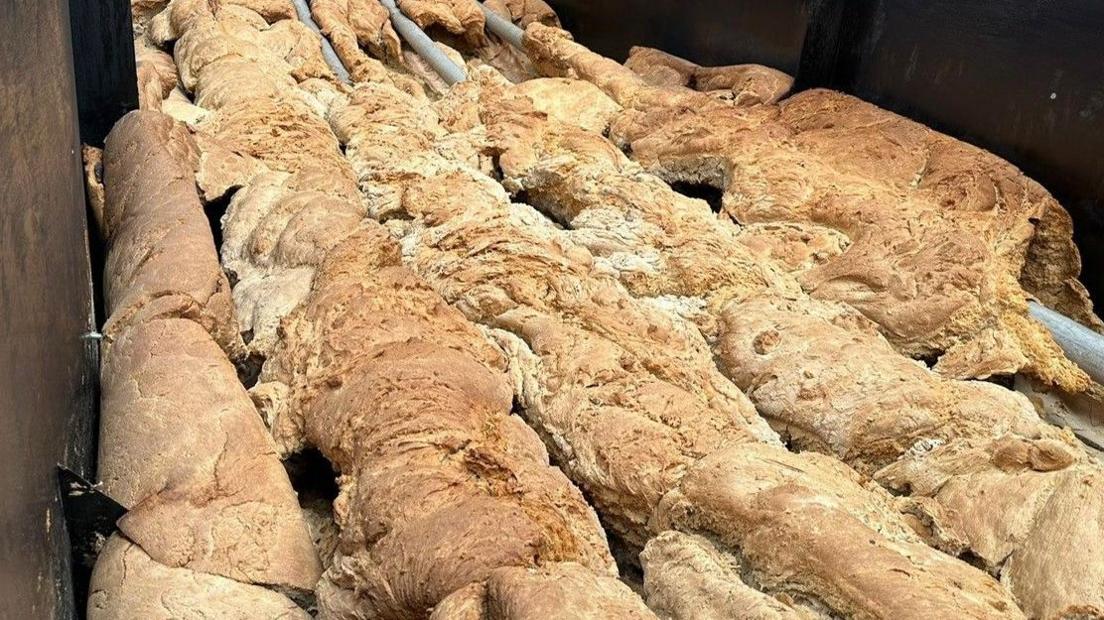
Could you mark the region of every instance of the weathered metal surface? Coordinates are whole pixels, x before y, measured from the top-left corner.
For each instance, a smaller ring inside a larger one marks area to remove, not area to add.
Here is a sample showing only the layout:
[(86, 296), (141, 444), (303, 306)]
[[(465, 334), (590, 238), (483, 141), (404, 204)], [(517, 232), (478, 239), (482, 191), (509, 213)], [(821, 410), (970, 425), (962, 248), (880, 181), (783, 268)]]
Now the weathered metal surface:
[(76, 618), (71, 594), (68, 545), (59, 504), (56, 466), (59, 461), (85, 476), (91, 475), (92, 413), (96, 398), (95, 343), (81, 337), (92, 328), (85, 203), (79, 158), (79, 143), (67, 0), (15, 0), (5, 3), (0, 26), (0, 311), (0, 500), (0, 618)]

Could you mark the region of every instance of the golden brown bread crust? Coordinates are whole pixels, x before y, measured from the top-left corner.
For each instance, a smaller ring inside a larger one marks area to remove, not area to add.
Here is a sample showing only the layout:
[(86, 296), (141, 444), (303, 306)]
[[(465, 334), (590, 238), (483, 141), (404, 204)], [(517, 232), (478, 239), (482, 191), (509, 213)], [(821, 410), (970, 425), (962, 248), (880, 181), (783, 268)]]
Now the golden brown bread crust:
[[(716, 222), (704, 203), (683, 198), (638, 168), (601, 138), (537, 113), (499, 83), (487, 82), (477, 100), (505, 184), (568, 229), (566, 234), (606, 261), (630, 291), (643, 296), (679, 296), (703, 330), (715, 335), (714, 350), (719, 364), (793, 448), (833, 454), (867, 475), (897, 470), (909, 462), (908, 476), (881, 479), (897, 493), (910, 494), (910, 478), (923, 469), (927, 451), (939, 446), (1022, 444), (1047, 456), (1033, 467), (1056, 472), (1086, 461), (1086, 454), (1070, 434), (1045, 424), (1022, 396), (991, 384), (948, 380), (899, 354), (877, 332), (876, 326), (850, 309), (806, 297), (780, 273), (771, 271), (770, 260), (748, 255), (743, 234)], [(1093, 595), (1069, 589), (1072, 577), (1042, 549), (1023, 544), (1029, 532), (1041, 536), (1048, 525), (1016, 510), (1019, 503), (972, 505), (959, 495), (945, 494), (931, 502), (905, 503), (901, 507), (926, 523), (919, 530), (933, 545), (956, 554), (968, 550), (984, 559), (988, 569), (1003, 576), (1034, 610), (1045, 604), (1038, 595), (1040, 582), (1074, 595), (1058, 606), (1098, 605)], [(1030, 586), (1013, 579), (1011, 556), (1039, 567)], [(992, 472), (987, 483), (1013, 497), (1019, 487), (1019, 477)], [(1015, 526), (1024, 532), (995, 552), (988, 541)], [(1066, 474), (1047, 475), (1048, 485), (1069, 485)], [(1079, 569), (1092, 573), (1097, 569), (1088, 561)], [(694, 273), (680, 271), (689, 265), (700, 266)], [(920, 491), (914, 497), (926, 500), (931, 494)]]
[[(398, 62), (401, 58), (401, 41), (391, 25), (388, 10), (376, 0), (316, 0), (311, 3), (311, 13), (322, 31), (330, 41), (354, 82), (386, 80), (387, 72), (379, 58), (392, 62)], [(368, 55), (361, 47), (367, 48), (376, 58)]]
[(429, 30), (440, 29), (450, 34), (460, 36), (475, 45), (485, 40), (485, 18), (477, 0), (397, 0), (397, 4), (403, 13), (423, 29)]
[(177, 86), (178, 80), (175, 66), (171, 55), (147, 45), (144, 40), (138, 39), (135, 41), (137, 78), (140, 109), (146, 110), (161, 111), (161, 103), (172, 91)]
[(184, 127), (158, 112), (136, 111), (123, 118), (108, 137), (104, 159), (105, 197), (104, 228), (108, 247), (104, 276), (105, 297), (109, 318), (103, 330), (109, 341), (126, 327), (157, 317), (180, 317), (195, 321), (210, 333), (230, 356), (240, 356), (242, 348), (228, 282), (217, 260), (212, 234), (196, 192), (194, 168), (197, 157), (196, 147)]
[[(993, 385), (948, 381), (897, 354), (876, 333), (873, 325), (844, 308), (801, 297), (762, 278), (763, 252), (749, 260), (740, 245), (746, 241), (742, 231), (731, 238), (702, 223), (711, 221), (703, 203), (682, 199), (631, 166), (597, 136), (584, 136), (576, 129), (543, 118), (506, 96), (482, 98), (485, 122), (501, 166), (504, 184), (565, 226), (597, 256), (608, 258), (625, 285), (640, 295), (697, 295), (702, 305), (680, 302), (674, 306), (696, 319), (702, 328), (717, 335), (717, 360), (771, 422), (796, 447), (831, 453), (869, 474), (904, 457), (917, 463), (910, 473), (891, 483), (887, 473), (882, 480), (898, 492), (910, 493), (907, 477), (915, 477), (931, 447), (1018, 440), (1048, 446), (1059, 459), (1049, 467), (1059, 471), (1085, 460), (1085, 454), (1070, 435), (1044, 424), (1023, 398)], [(989, 570), (1003, 575), (1034, 613), (1048, 614), (1060, 608), (1098, 605), (1093, 595), (1062, 586), (1076, 578), (1040, 548), (1024, 544), (1027, 531), (1045, 535), (1047, 524), (1017, 512), (1015, 502), (972, 507), (962, 496), (938, 495), (936, 504), (905, 504), (901, 507), (926, 523), (919, 530), (935, 546), (958, 554), (967, 548), (984, 559)], [(711, 255), (737, 257), (726, 264), (732, 275), (706, 267), (696, 274), (703, 279), (696, 287), (692, 276), (680, 274), (678, 263), (663, 261), (687, 253), (685, 264), (711, 265)], [(1005, 563), (1012, 553), (1037, 567), (1031, 586), (1013, 578), (1013, 562)], [(988, 541), (1015, 524), (1026, 533), (1006, 543), (1003, 553), (991, 551)], [(1014, 494), (1019, 479), (995, 471), (989, 484)], [(1043, 582), (1074, 597), (1058, 602), (1038, 596)], [(760, 234), (758, 242), (770, 244), (786, 236)], [(1048, 475), (1048, 485), (1064, 484), (1065, 474)], [(1088, 561), (1079, 570), (1096, 571)], [(969, 475), (958, 483), (969, 489)], [(624, 257), (638, 257), (636, 266)]]
[[(223, 258), (236, 280), (234, 295), (251, 335), (250, 352), (267, 358), (260, 384), (251, 391), (273, 427), (280, 451), (286, 454), (308, 444), (316, 446), (339, 470), (341, 493), (333, 507), (340, 532), (337, 551), (318, 588), (319, 605), (330, 618), (421, 618), (453, 591), (487, 582), (502, 567), (537, 568), (556, 574), (568, 562), (584, 603), (597, 607), (625, 605), (650, 618), (641, 602), (597, 575), (613, 572), (613, 563), (595, 515), (568, 480), (548, 464), (546, 451), (534, 434), (510, 413), (512, 397), (501, 357), (479, 331), (400, 265), (399, 248), (377, 224), (366, 222), (355, 178), (324, 118), (329, 103), (346, 97), (341, 88), (298, 74), (281, 49), (258, 43), (258, 25), (224, 9), (182, 22), (175, 54), (187, 86), (211, 113), (198, 129), (200, 186), (214, 196), (238, 185), (224, 219)], [(502, 598), (534, 603), (549, 584), (520, 582), (503, 593), (485, 597), (487, 606)]]
[(514, 567), (493, 570), (485, 583), (477, 583), (453, 593), (434, 608), (429, 620), (599, 620), (607, 618), (644, 619), (656, 618), (628, 587), (613, 576), (597, 574), (577, 564), (565, 562), (534, 569)]
[(520, 27), (525, 28), (532, 23), (540, 23), (547, 26), (559, 27), (560, 23), (558, 17), (550, 6), (543, 0), (489, 0), (484, 2), (485, 6), (510, 19)]
[[(126, 116), (109, 135), (105, 152), (104, 226), (109, 241), (105, 272), (106, 302), (110, 315), (104, 332), (99, 474), (106, 492), (131, 509), (118, 525), (151, 568), (180, 583), (186, 597), (189, 580), (205, 582), (218, 575), (246, 584), (261, 584), (301, 591), (311, 591), (321, 571), (290, 482), (226, 352), (242, 349), (228, 283), (219, 265), (210, 229), (195, 190), (196, 147), (184, 127), (160, 113), (141, 111)], [(154, 584), (106, 569), (97, 573), (110, 583), (93, 582), (93, 588), (119, 591), (105, 596), (132, 599)], [(256, 597), (250, 589), (215, 580), (222, 587)], [(122, 561), (107, 554), (103, 562)], [(117, 603), (100, 601), (109, 610)]]
[[(722, 264), (700, 276), (691, 269), (694, 258), (729, 247), (739, 230), (722, 235), (698, 215), (664, 223), (662, 209), (647, 212), (646, 223), (667, 225), (660, 234), (645, 228), (612, 229), (600, 218), (583, 229), (593, 257), (573, 242), (585, 236), (551, 233), (536, 214), (521, 209), (504, 218), (463, 203), (501, 205), (501, 191), (456, 164), (485, 161), (487, 145), (502, 145), (501, 136), (480, 137), (480, 126), (449, 127), (458, 134), (445, 135), (426, 110), (407, 116), (408, 102), (384, 89), (352, 96), (351, 106), (332, 98), (341, 112), (330, 117), (358, 174), (371, 213), (387, 218), (401, 213), (413, 222), (390, 221), (388, 228), (403, 235), (408, 262), (465, 313), (496, 329), (528, 413), (575, 478), (585, 482), (620, 533), (641, 544), (665, 528), (678, 527), (720, 539), (726, 554), (738, 549), (759, 587), (792, 607), (753, 596), (771, 612), (816, 613), (826, 609), (858, 617), (925, 615), (1015, 616), (1010, 598), (977, 572), (922, 547), (885, 496), (863, 489), (846, 469), (820, 458), (793, 457), (773, 446), (749, 443), (755, 434), (771, 443), (770, 435), (716, 374), (692, 329), (624, 296), (610, 275), (616, 275), (637, 294), (677, 293), (712, 297), (713, 311), (677, 305), (698, 320), (757, 289), (791, 286), (782, 274), (824, 264), (851, 244), (827, 234), (826, 255), (810, 259), (790, 243), (788, 269), (766, 268), (752, 251), (736, 269)], [(333, 458), (357, 469), (359, 445), (338, 431), (362, 402), (380, 403), (373, 420), (402, 415), (401, 399), (377, 387), (393, 371), (432, 393), (442, 382), (453, 394), (492, 395), (497, 389), (477, 378), (495, 375), (500, 363), (449, 330), (435, 330), (442, 314), (420, 327), (381, 332), (380, 320), (394, 330), (402, 321), (385, 318), (415, 316), (429, 288), (408, 287), (395, 307), (386, 295), (346, 326), (342, 309), (357, 303), (364, 270), (379, 268), (381, 290), (410, 279), (377, 229), (363, 228), (339, 246), (335, 226), (354, 228), (361, 211), (338, 200), (315, 210), (303, 206), (308, 200), (335, 200), (331, 192), (308, 199), (295, 193), (325, 175), (326, 168), (305, 173), (303, 165), (248, 141), (234, 149), (274, 162), (297, 181), (278, 173), (252, 178), (267, 210), (240, 259), (264, 270), (305, 270), (303, 280), (324, 297), (303, 308), (332, 309), (292, 321), (302, 341), (324, 343), (319, 353), (306, 344), (286, 360), (270, 360), (272, 371), (322, 382), (321, 395), (304, 386), (257, 393), (293, 421), (283, 440), (307, 435), (334, 446)], [(535, 583), (526, 578), (519, 603), (502, 584), (504, 571), (533, 576), (533, 571), (488, 568), (545, 548), (569, 556), (579, 550), (549, 541), (573, 539), (547, 519), (538, 519), (551, 537), (525, 527), (544, 504), (509, 513), (494, 502), (461, 503), (464, 514), (499, 514), (521, 546), (479, 547), (459, 572), (417, 571), (409, 578), (429, 591), (410, 588), (392, 551), (422, 545), (428, 557), (454, 558), (455, 550), (433, 545), (421, 532), (451, 527), (456, 519), (432, 520), (406, 510), (402, 492), (420, 488), (419, 474), (402, 470), (367, 487), (397, 494), (367, 497), (358, 485), (352, 514), (385, 515), (351, 520), (371, 527), (349, 529), (357, 547), (385, 533), (363, 562), (336, 576), (330, 606), (352, 616), (356, 605), (401, 618), (452, 591), (437, 611), (458, 616), (522, 617), (546, 612), (533, 604), (569, 606), (618, 598), (590, 571), (579, 572), (574, 600), (543, 590), (549, 576), (575, 565), (557, 563)], [(574, 221), (593, 200), (613, 196), (631, 205), (648, 189), (662, 193), (662, 184), (624, 182), (638, 171), (574, 180), (604, 167), (624, 165), (599, 142), (571, 134), (552, 138), (551, 149), (591, 157), (579, 168), (550, 169), (564, 183), (525, 188), (553, 192), (574, 187), (575, 204), (547, 194), (542, 208)], [(522, 433), (502, 446), (507, 470), (544, 452)], [(540, 151), (509, 162), (520, 187), (545, 170)], [(1069, 459), (1043, 442), (1028, 452), (1036, 466), (1066, 468)], [(444, 437), (456, 432), (465, 412), (507, 408), (491, 399), (445, 416)], [(863, 578), (864, 563), (912, 571), (915, 581), (874, 574), (875, 583)], [(287, 397), (320, 414), (315, 426), (284, 411)], [(373, 333), (414, 342), (345, 348)], [(823, 564), (810, 566), (807, 555), (776, 552), (795, 538)], [(241, 124), (259, 127), (289, 115), (267, 112)], [(696, 575), (673, 573), (675, 592), (694, 586)], [(402, 106), (399, 137), (377, 129), (395, 126), (394, 103)], [(361, 601), (339, 586), (368, 583)], [(816, 531), (823, 522), (844, 524), (829, 536)], [(234, 120), (225, 125), (219, 140), (234, 139)], [(587, 193), (587, 183), (607, 183), (610, 191)], [(595, 250), (614, 239), (620, 255)], [(708, 283), (718, 273), (725, 284), (717, 294)], [(628, 315), (629, 328), (603, 317)], [(810, 505), (843, 502), (820, 514)], [(726, 407), (740, 415), (718, 424)], [(418, 472), (423, 454), (413, 453), (409, 461)], [(525, 496), (548, 487), (543, 483), (525, 487)], [(778, 237), (761, 236), (774, 254)], [(840, 549), (855, 549), (840, 561), (831, 556)], [(435, 337), (431, 344), (415, 341), (425, 332)], [(900, 359), (888, 351), (884, 361), (891, 367)], [(650, 360), (660, 341), (669, 350)], [(457, 590), (472, 574), (487, 575)], [(848, 432), (862, 451), (867, 440)], [(576, 411), (579, 402), (590, 402), (594, 410)], [(356, 361), (363, 348), (377, 357)], [(739, 571), (720, 585), (737, 585)], [(950, 581), (966, 593), (947, 592)], [(873, 551), (863, 546), (874, 531)], [(664, 96), (659, 89), (637, 99)]]
[(705, 537), (671, 530), (664, 532), (650, 540), (640, 556), (646, 580), (644, 586), (649, 606), (666, 617), (674, 619), (720, 620), (737, 617), (759, 620), (773, 620), (815, 618), (816, 614), (809, 610), (792, 607), (745, 584), (740, 574), (741, 564), (739, 559), (722, 551)]
[(82, 148), (82, 160), (86, 194), (88, 199), (89, 205), (96, 228), (94, 234), (98, 234), (102, 240), (105, 235), (104, 215), (105, 191), (103, 181), (103, 150), (84, 144)]
[(622, 109), (599, 89), (588, 82), (558, 78), (537, 78), (524, 81), (518, 85), (518, 90), (530, 99), (534, 108), (562, 122), (577, 125), (589, 131), (601, 134), (605, 132), (614, 116)]
[[(691, 326), (630, 297), (613, 278), (614, 273), (531, 208), (509, 204), (500, 187), (485, 176), (428, 149), (440, 131), (428, 107), (380, 85), (364, 85), (329, 115), (367, 192), (369, 212), (392, 222), (403, 237), (405, 261), (466, 316), (490, 328), (507, 354), (522, 407), (560, 464), (587, 492), (613, 531), (639, 549), (648, 539), (672, 527), (723, 536), (726, 549), (738, 552), (746, 545), (764, 544), (744, 569), (763, 578), (770, 595), (801, 591), (799, 605), (811, 610), (822, 604), (841, 614), (862, 617), (938, 614), (1002, 617), (1019, 614), (1010, 596), (991, 578), (923, 545), (893, 508), (885, 494), (863, 488), (855, 474), (828, 458), (789, 455), (715, 368), (709, 349)], [(854, 594), (864, 589), (854, 570), (836, 571), (833, 564), (839, 548), (847, 548), (857, 562), (916, 567), (905, 571), (919, 581), (889, 570), (870, 596)], [(765, 532), (793, 530), (822, 560), (769, 554), (764, 549), (779, 542)], [(685, 501), (682, 483), (700, 469), (702, 486), (724, 490), (721, 497), (697, 494)], [(839, 534), (815, 523), (852, 519)], [(917, 593), (908, 604), (893, 601), (903, 590)], [(461, 98), (479, 83), (451, 91)], [(833, 505), (839, 514), (821, 513), (818, 505)], [(712, 509), (716, 517), (705, 521), (694, 517)], [(735, 508), (746, 503), (762, 509), (746, 512)]]
[(198, 613), (227, 620), (308, 620), (310, 615), (285, 596), (272, 590), (185, 568), (167, 567), (153, 560), (138, 546), (115, 534), (105, 544), (99, 555), (93, 574), (87, 609), (88, 620), (174, 620), (191, 617)]
[[(197, 127), (196, 142), (201, 145), (197, 180), (207, 199), (217, 198), (236, 188), (241, 188), (228, 210), (233, 211), (239, 203), (260, 201), (266, 208), (302, 200), (325, 198), (320, 210), (333, 210), (333, 217), (356, 215), (331, 207), (357, 195), (355, 180), (344, 165), (337, 143), (319, 114), (328, 98), (340, 95), (340, 86), (326, 79), (315, 79), (311, 72), (299, 70), (322, 61), (316, 38), (312, 37), (314, 56), (299, 54), (298, 39), (281, 35), (292, 31), (282, 22), (269, 26), (258, 16), (234, 7), (215, 8), (175, 0), (166, 11), (180, 27), (174, 53), (185, 86), (208, 111)], [(243, 332), (249, 336), (248, 351), (255, 357), (264, 355), (274, 342), (278, 321), (298, 304), (309, 289), (310, 265), (284, 274), (285, 280), (294, 280), (298, 286), (282, 289), (265, 284), (264, 264), (254, 267), (245, 259), (249, 253), (264, 253), (270, 240), (246, 238), (252, 231), (226, 230), (222, 250), (225, 266), (236, 278), (234, 293)]]
[[(1080, 528), (1096, 528), (1104, 511), (1099, 502), (1084, 495), (1102, 473), (1070, 433), (1042, 423), (1025, 398), (991, 384), (945, 380), (895, 355), (879, 336), (854, 332), (831, 316), (816, 318), (801, 303), (761, 299), (730, 307), (724, 317), (719, 355), (759, 407), (795, 445), (834, 454), (873, 474), (875, 479), (895, 493), (936, 500), (938, 512), (923, 504), (916, 506), (939, 547), (946, 548), (941, 532), (951, 533), (952, 547), (962, 544), (1014, 591), (1025, 610), (1035, 617), (1051, 617), (1066, 608), (1104, 606), (1099, 594), (1079, 585), (1101, 580), (1100, 545)], [(1056, 524), (1074, 510), (1078, 519)], [(1080, 496), (1076, 510), (1067, 504), (1074, 495)], [(1079, 558), (1071, 564), (1058, 558)]]
[[(1000, 218), (1029, 207), (1028, 220), (1035, 224), (1019, 278), (1025, 289), (1044, 303), (1096, 329), (1102, 328), (1084, 288), (1077, 279), (1081, 269), (1080, 255), (1072, 239), (1072, 223), (1067, 212), (1039, 185), (1007, 162), (983, 150), (935, 132), (855, 98), (831, 91), (814, 90), (796, 95), (781, 104), (781, 121), (796, 130), (820, 155), (842, 157), (837, 165), (877, 178), (898, 188), (912, 187), (929, 200), (952, 210), (991, 212)], [(833, 147), (844, 141), (860, 141), (871, 146), (864, 152)], [(894, 160), (890, 167), (883, 162)]]
[[(332, 250), (318, 273), (308, 302), (285, 325), (285, 337), (266, 367), (262, 381), (281, 380), (291, 386), (286, 401), (277, 407), (295, 419), (277, 419), (277, 428), (289, 423), (302, 428), (306, 441), (319, 447), (343, 475), (338, 517), (342, 532), (339, 553), (321, 592), (323, 604), (346, 600), (359, 611), (383, 617), (414, 617), (456, 589), (483, 579), (495, 567), (574, 560), (602, 572), (612, 565), (595, 517), (565, 478), (547, 467), (547, 456), (534, 435), (508, 414), (512, 395), (501, 373), (501, 360), (474, 328), (399, 265), (398, 249), (381, 229), (366, 228)], [(410, 565), (409, 557), (436, 558)]]
[(292, 487), (260, 419), (231, 364), (200, 325), (182, 319), (154, 319), (128, 328), (104, 351), (99, 471), (105, 492), (131, 510), (119, 522), (120, 530), (162, 565), (220, 575), (246, 583), (264, 584), (311, 591), (321, 571)]
[[(1097, 617), (1104, 608), (1099, 586), (1102, 572), (1098, 539), (1087, 533), (1101, 526), (1100, 471), (1098, 463), (1071, 459), (1070, 445), (1047, 438), (1004, 437), (990, 442), (957, 442), (903, 460), (877, 473), (878, 480), (889, 488), (910, 490), (914, 496), (928, 496), (951, 509), (946, 514), (946, 525), (967, 535), (978, 558), (994, 571), (1000, 570), (1002, 580), (1017, 592), (1026, 611), (1034, 618)], [(994, 523), (993, 515), (1004, 515), (1002, 522)]]
[[(1028, 256), (1067, 254), (1063, 266), (1077, 260), (1055, 236), (1062, 228), (1052, 199), (1035, 184), (993, 156), (846, 96), (819, 90), (804, 93), (776, 107), (733, 108), (683, 88), (651, 86), (630, 71), (575, 44), (561, 32), (534, 24), (527, 30), (526, 46), (535, 64), (556, 75), (572, 72), (596, 84), (627, 109), (610, 129), (616, 141), (632, 151), (632, 157), (663, 178), (716, 185), (725, 189), (724, 211), (742, 223), (785, 222), (826, 226), (846, 234), (850, 242), (846, 250), (802, 275), (802, 286), (816, 297), (847, 302), (878, 323), (896, 348), (912, 356), (942, 356), (938, 370), (951, 377), (966, 378), (1023, 370), (1073, 392), (1088, 388), (1088, 378), (1066, 359), (1045, 330), (1026, 315), (1026, 294), (1020, 281)], [(1086, 301), (1071, 289), (1069, 267), (1050, 272), (1033, 268), (1025, 279), (1032, 291), (1043, 291), (1066, 307)], [(869, 150), (851, 148), (856, 130), (870, 136)], [(927, 152), (913, 167), (906, 153), (919, 150)], [(1034, 221), (1050, 222), (1036, 242)], [(979, 164), (988, 177), (973, 176)], [(819, 117), (807, 108), (829, 110)]]
[(717, 356), (735, 382), (747, 391), (761, 412), (799, 448), (834, 454), (867, 474), (897, 460), (919, 443), (932, 442), (940, 444), (960, 438), (995, 438), (1007, 433), (1031, 437), (1059, 431), (1041, 420), (1023, 396), (988, 383), (947, 380), (895, 352), (885, 340), (847, 310), (806, 299), (795, 300), (772, 296), (763, 296), (728, 306), (721, 312)]
[(788, 94), (793, 85), (793, 78), (783, 72), (760, 65), (748, 64), (712, 67), (705, 67), (654, 48), (634, 46), (630, 50), (625, 66), (631, 69), (652, 85), (659, 86), (681, 86), (708, 93), (738, 106), (745, 106), (775, 103)]

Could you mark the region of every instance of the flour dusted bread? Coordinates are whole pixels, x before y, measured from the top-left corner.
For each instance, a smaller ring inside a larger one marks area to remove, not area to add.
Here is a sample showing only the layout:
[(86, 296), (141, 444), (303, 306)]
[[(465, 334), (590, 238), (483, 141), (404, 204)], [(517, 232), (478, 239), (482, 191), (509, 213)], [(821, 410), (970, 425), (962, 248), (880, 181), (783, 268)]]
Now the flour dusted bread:
[(192, 321), (160, 318), (129, 329), (105, 352), (100, 470), (105, 491), (131, 510), (119, 523), (121, 531), (160, 563), (231, 577), (240, 581), (311, 590), (320, 572), (297, 501), (262, 422), (229, 362), (203, 329)]
[(228, 282), (218, 262), (213, 237), (195, 188), (194, 167), (198, 153), (185, 127), (160, 113), (141, 111), (128, 114), (109, 135), (104, 156), (105, 202), (104, 228), (108, 248), (103, 282), (109, 319), (105, 328), (108, 338), (126, 326), (161, 316), (189, 318), (208, 330), (229, 355), (239, 355), (242, 349)]

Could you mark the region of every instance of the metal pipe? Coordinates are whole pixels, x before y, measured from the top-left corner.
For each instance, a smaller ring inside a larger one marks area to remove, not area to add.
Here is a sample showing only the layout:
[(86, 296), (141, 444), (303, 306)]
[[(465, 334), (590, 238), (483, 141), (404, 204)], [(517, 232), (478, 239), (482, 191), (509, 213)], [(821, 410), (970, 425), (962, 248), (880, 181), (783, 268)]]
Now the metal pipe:
[(389, 10), (392, 23), (395, 29), (419, 56), (450, 86), (459, 82), (465, 81), (467, 77), (463, 69), (451, 60), (421, 28), (402, 13), (393, 0), (381, 0), (382, 4)]
[(1030, 315), (1045, 326), (1068, 358), (1082, 369), (1097, 383), (1104, 383), (1104, 336), (1059, 313), (1036, 302), (1028, 301)]
[(487, 28), (493, 33), (515, 47), (522, 48), (523, 42), (524, 30), (516, 25), (511, 21), (503, 17), (486, 6), (482, 2), (478, 2), (485, 16)]
[(338, 56), (327, 37), (323, 34), (312, 18), (308, 0), (292, 0), (296, 10), (299, 20), (321, 38), (323, 58), (339, 80), (346, 84), (352, 84), (351, 76)]

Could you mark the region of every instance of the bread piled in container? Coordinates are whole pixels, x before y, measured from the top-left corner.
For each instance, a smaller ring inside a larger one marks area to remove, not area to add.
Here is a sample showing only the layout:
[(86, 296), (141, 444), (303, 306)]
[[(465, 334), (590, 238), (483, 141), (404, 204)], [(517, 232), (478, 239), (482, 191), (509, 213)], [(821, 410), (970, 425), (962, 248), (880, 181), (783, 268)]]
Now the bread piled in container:
[[(1045, 190), (996, 157), (841, 93), (813, 90), (789, 96), (790, 77), (757, 65), (705, 68), (654, 49), (636, 48), (624, 66), (575, 44), (541, 0), (495, 0), (485, 6), (526, 29), (520, 50), (487, 31), (483, 10), (475, 0), (400, 0), (396, 5), (466, 71), (467, 80), (450, 86), (402, 41), (378, 0), (313, 0), (311, 13), (353, 81), (345, 84), (326, 63), (322, 42), (285, 0), (133, 0), (142, 109), (121, 120), (105, 148), (102, 228), (108, 243), (100, 475), (106, 492), (130, 509), (99, 555), (88, 605), (89, 618), (543, 619), (548, 618), (1104, 618), (1104, 474), (1095, 451), (1042, 417), (1027, 397), (1004, 386), (1014, 374), (1041, 390), (1084, 395), (1098, 389), (1026, 311), (1031, 298), (1099, 329), (1084, 289), (1069, 217)], [(295, 466), (317, 454), (336, 493), (321, 499)]]

